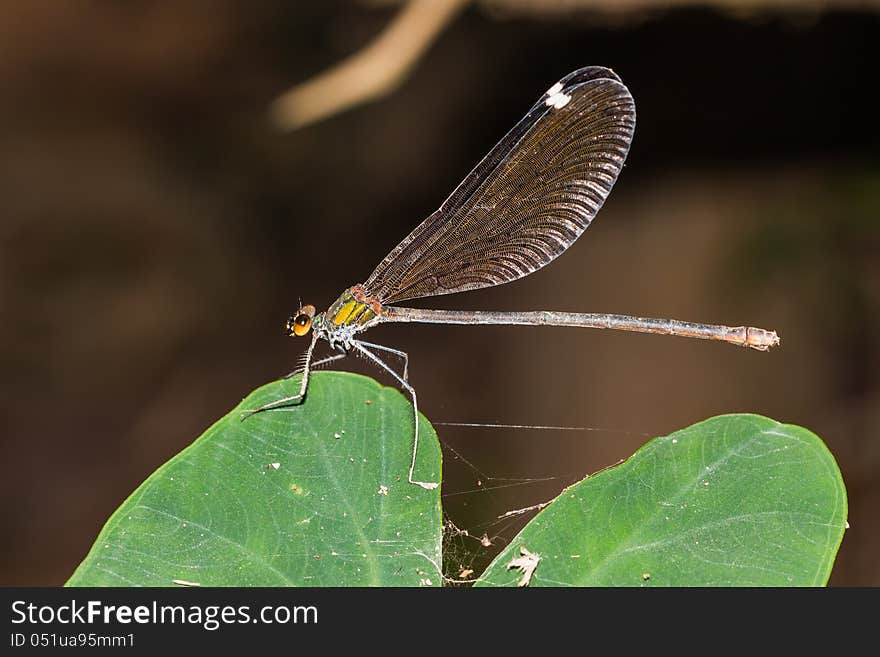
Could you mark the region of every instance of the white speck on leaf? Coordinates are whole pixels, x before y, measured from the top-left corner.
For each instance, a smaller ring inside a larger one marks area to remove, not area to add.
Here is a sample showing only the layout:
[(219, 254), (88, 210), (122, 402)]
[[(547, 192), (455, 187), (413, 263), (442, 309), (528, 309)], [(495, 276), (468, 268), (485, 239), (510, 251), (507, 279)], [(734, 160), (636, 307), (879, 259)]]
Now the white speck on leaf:
[(541, 558), (539, 554), (531, 553), (523, 544), (520, 548), (521, 556), (513, 559), (506, 566), (507, 570), (516, 569), (521, 570), (522, 576), (517, 586), (521, 587), (528, 586), (535, 571), (540, 562)]
[(179, 586), (190, 587), (199, 587), (202, 585), (197, 582), (191, 582), (186, 580), (180, 579), (172, 579), (172, 583)]

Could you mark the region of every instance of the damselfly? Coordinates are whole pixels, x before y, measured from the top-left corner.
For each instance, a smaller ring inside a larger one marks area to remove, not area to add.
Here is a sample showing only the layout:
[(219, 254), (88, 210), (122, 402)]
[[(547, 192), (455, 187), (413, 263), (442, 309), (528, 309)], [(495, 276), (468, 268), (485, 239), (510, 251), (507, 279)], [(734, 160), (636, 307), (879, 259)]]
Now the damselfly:
[[(439, 483), (413, 480), (418, 448), (418, 412), (416, 392), (408, 381), (408, 355), (400, 350), (360, 340), (359, 334), (386, 321), (460, 324), (541, 325), (616, 329), (719, 340), (763, 351), (780, 342), (775, 332), (751, 327), (732, 327), (617, 315), (542, 311), (520, 312), (454, 311), (404, 308), (392, 305), (410, 299), (447, 294), (507, 283), (534, 272), (561, 254), (582, 234), (602, 206), (624, 164), (635, 128), (635, 108), (632, 96), (616, 74), (603, 67), (587, 67), (574, 71), (552, 86), (456, 188), (446, 201), (388, 254), (364, 283), (347, 288), (326, 312), (316, 314), (314, 305), (302, 305), (287, 323), (287, 335), (304, 336), (313, 333), (305, 354), (299, 393), (256, 409), (253, 413), (301, 402), (306, 397), (310, 370), (354, 352), (363, 356), (387, 372), (411, 395), (416, 426), (408, 482), (430, 489)], [(321, 338), (341, 353), (313, 362), (314, 348)], [(402, 359), (402, 373), (395, 370), (379, 356), (382, 351)]]

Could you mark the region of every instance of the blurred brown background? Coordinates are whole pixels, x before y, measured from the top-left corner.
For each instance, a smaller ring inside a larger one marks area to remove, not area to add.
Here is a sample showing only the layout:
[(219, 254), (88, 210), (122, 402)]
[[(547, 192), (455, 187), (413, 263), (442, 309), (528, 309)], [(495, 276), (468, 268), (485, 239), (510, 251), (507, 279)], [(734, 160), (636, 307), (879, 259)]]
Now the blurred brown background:
[[(783, 345), (766, 355), (723, 345), (661, 337), (549, 328), (394, 326), (377, 328), (370, 339), (407, 350), (421, 407), (431, 420), (586, 426), (588, 433), (439, 427), (446, 446), (446, 509), (454, 525), (504, 544), (518, 526), (495, 515), (548, 500), (565, 485), (629, 455), (645, 441), (716, 414), (748, 410), (808, 427), (824, 439), (842, 467), (849, 494), (850, 524), (831, 579), (834, 585), (880, 585), (880, 441), (880, 174), (876, 72), (880, 59), (880, 17), (871, 4), (723, 3), (723, 7), (641, 2), (477, 2), (451, 21), (398, 87), (380, 99), (295, 131), (281, 132), (268, 117), (272, 99), (368, 45), (396, 17), (397, 3), (197, 2), (32, 2), (0, 4), (0, 329), (3, 531), (0, 585), (59, 585), (69, 577), (111, 512), (146, 477), (255, 387), (288, 371), (305, 345), (282, 336), (282, 324), (299, 297), (324, 309), (347, 286), (364, 280), (382, 257), (447, 195), (475, 163), (555, 80), (581, 65), (606, 65), (618, 72), (637, 99), (638, 127), (625, 171), (591, 229), (564, 256), (534, 276), (496, 289), (432, 299), (422, 306), (508, 310), (546, 309), (625, 313), (774, 328)], [(492, 556), (477, 541), (451, 541), (452, 557), (467, 566)], [(393, 383), (358, 361), (342, 366)]]

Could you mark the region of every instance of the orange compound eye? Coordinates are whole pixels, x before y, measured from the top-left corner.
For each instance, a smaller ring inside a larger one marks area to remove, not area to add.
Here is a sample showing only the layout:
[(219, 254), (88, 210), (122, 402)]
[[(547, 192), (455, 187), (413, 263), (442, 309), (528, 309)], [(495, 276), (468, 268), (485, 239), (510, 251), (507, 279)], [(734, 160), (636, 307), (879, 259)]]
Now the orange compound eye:
[(289, 322), (289, 332), (297, 336), (305, 336), (310, 330), (312, 321), (312, 317), (304, 313), (300, 313)]
[(288, 318), (286, 325), (286, 333), (289, 337), (293, 335), (300, 336), (304, 336), (310, 331), (313, 319), (315, 315), (315, 307), (311, 305), (306, 305), (300, 307), (295, 315)]

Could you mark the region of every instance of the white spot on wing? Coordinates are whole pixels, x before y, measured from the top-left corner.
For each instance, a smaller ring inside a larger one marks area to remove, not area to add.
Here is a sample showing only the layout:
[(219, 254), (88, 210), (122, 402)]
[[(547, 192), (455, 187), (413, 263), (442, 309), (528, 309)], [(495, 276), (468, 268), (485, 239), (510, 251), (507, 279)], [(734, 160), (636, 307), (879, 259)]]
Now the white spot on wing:
[(557, 82), (545, 93), (549, 96), (554, 96), (560, 92), (563, 88), (562, 82)]
[(571, 96), (560, 92), (558, 92), (546, 98), (545, 104), (556, 109), (560, 109), (566, 105), (571, 100)]

